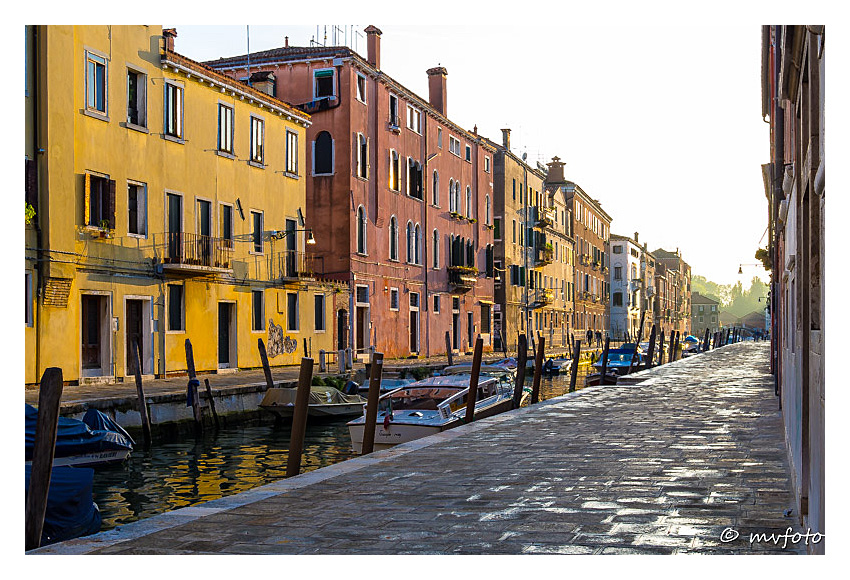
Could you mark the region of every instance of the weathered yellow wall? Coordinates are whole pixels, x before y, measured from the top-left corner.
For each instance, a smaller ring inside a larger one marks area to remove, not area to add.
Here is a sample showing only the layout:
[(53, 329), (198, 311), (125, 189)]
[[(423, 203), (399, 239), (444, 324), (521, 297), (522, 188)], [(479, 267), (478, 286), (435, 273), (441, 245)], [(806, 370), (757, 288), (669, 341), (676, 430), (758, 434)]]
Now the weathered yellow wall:
[[(184, 341), (191, 338), (197, 372), (217, 369), (218, 301), (236, 301), (239, 367), (260, 367), (257, 338), (268, 342), (268, 318), (285, 329), (285, 313), (277, 313), (277, 288), (265, 290), (266, 330), (251, 333), (251, 289), (270, 286), (265, 261), (273, 247), (266, 240), (263, 256), (250, 255), (251, 208), (264, 211), (264, 230), (284, 230), (286, 218), (297, 219), (299, 207), (306, 217), (307, 142), (305, 126), (287, 120), (267, 107), (205, 83), (196, 76), (160, 67), (161, 26), (41, 26), (41, 142), (45, 149), (38, 220), (43, 232), (42, 245), (53, 250), (45, 275), (73, 279), (67, 308), (40, 306), (37, 326), (26, 331), (27, 364), (26, 382), (35, 383), (45, 367), (61, 366), (65, 380), (78, 380), (81, 366), (81, 292), (106, 293), (111, 301), (111, 316), (117, 318), (117, 331), (110, 330), (112, 369), (117, 377), (125, 376), (125, 297), (148, 297), (153, 305), (152, 318), (158, 326), (153, 338), (154, 374), (186, 370)], [(212, 203), (212, 236), (219, 236), (219, 202), (242, 203), (244, 221), (234, 206), (234, 248), (231, 261), (248, 261), (248, 277), (259, 280), (236, 281), (220, 276), (178, 278), (154, 275), (154, 245), (164, 243), (166, 191), (183, 194), (183, 232), (198, 233), (195, 208), (199, 197)], [(88, 171), (106, 175), (116, 183), (116, 226), (109, 239), (100, 239), (99, 232), (84, 226), (84, 176)], [(85, 51), (89, 48), (108, 57), (108, 121), (85, 114)], [(302, 337), (312, 338), (314, 358), (320, 348), (332, 349), (333, 306), (326, 306), (326, 333), (313, 333), (313, 290), (300, 291), (301, 327), (296, 352), (271, 359), (272, 364), (296, 363), (303, 354)], [(126, 127), (126, 77), (128, 64), (147, 72), (147, 133)], [(175, 79), (184, 85), (184, 143), (163, 139), (164, 78)], [(147, 184), (147, 237), (128, 235), (127, 179)], [(217, 104), (220, 100), (234, 106), (235, 160), (217, 154)], [(185, 332), (167, 332), (167, 287), (167, 283), (185, 283)], [(265, 118), (265, 169), (248, 165), (250, 114)], [(299, 178), (283, 174), (286, 129), (298, 132)], [(34, 367), (36, 333), (40, 333), (39, 368)], [(305, 251), (304, 234), (299, 233), (298, 250)], [(281, 239), (274, 251), (285, 249)], [(327, 288), (328, 303), (334, 303)]]

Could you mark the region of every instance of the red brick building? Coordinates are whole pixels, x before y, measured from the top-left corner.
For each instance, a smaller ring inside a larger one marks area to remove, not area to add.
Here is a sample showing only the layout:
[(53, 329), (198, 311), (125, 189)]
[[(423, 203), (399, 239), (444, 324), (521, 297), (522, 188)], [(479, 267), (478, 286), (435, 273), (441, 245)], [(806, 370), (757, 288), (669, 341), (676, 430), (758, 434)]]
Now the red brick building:
[(204, 63), (235, 78), (260, 80), (273, 94), (311, 114), (313, 123), (307, 133), (307, 214), (317, 243), (312, 247), (322, 258), (325, 278), (348, 281), (350, 289), (348, 309), (338, 309), (339, 348), (352, 346), (361, 357), (372, 345), (389, 357), (414, 355), (429, 356), (445, 353), (445, 333), (449, 331), (453, 350), (466, 351), (480, 332), (486, 349), (491, 348), (493, 285), (493, 158), (495, 150), (474, 132), (464, 130), (447, 118), (446, 70), (440, 66), (429, 70), (429, 99), (420, 98), (381, 70), (381, 30), (368, 26), (366, 60), (348, 47), (286, 47)]

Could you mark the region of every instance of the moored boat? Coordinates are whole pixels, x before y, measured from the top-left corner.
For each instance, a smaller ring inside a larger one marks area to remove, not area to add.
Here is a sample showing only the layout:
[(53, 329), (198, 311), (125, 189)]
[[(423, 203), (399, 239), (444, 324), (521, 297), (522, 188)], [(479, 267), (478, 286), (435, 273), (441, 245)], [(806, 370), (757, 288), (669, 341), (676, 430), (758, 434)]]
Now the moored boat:
[[(95, 466), (122, 462), (128, 457), (133, 448), (134, 441), (123, 428), (97, 409), (88, 409), (82, 420), (58, 417), (57, 431), (53, 466)], [(31, 464), (34, 445), (38, 410), (26, 403), (25, 426), (25, 463)]]
[[(379, 400), (374, 442), (374, 450), (384, 449), (444, 431), (463, 424), (466, 410), (467, 397), (469, 393), (470, 375), (461, 368), (454, 374), (427, 378), (382, 395)], [(500, 377), (488, 375), (486, 369), (479, 376), (474, 413), (475, 420), (495, 415), (511, 409), (513, 390), (511, 382), (502, 378), (506, 376), (502, 368)], [(353, 448), (356, 453), (361, 453), (365, 428), (365, 404), (362, 415), (348, 423)]]
[[(40, 545), (42, 546), (96, 533), (101, 529), (102, 519), (98, 506), (92, 501), (94, 469), (66, 466), (53, 466), (51, 473)], [(25, 465), (26, 495), (29, 491), (31, 475), (31, 464)]]
[[(310, 389), (307, 412), (308, 417), (319, 418), (349, 417), (360, 414), (366, 399), (359, 395), (348, 395), (331, 386), (313, 385)], [(259, 405), (261, 409), (268, 411), (282, 418), (291, 418), (293, 415), (297, 392), (297, 388), (280, 388), (276, 387), (267, 390)]]

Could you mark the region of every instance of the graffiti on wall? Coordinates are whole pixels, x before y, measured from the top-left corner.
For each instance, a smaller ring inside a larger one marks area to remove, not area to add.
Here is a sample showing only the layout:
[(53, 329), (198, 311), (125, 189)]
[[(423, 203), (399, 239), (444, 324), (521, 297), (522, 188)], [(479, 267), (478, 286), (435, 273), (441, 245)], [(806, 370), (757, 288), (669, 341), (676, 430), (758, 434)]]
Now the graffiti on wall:
[(272, 319), (269, 319), (268, 343), (267, 352), (268, 357), (271, 358), (285, 353), (288, 354), (295, 352), (297, 345), (297, 340), (284, 335), (282, 327), (275, 325)]

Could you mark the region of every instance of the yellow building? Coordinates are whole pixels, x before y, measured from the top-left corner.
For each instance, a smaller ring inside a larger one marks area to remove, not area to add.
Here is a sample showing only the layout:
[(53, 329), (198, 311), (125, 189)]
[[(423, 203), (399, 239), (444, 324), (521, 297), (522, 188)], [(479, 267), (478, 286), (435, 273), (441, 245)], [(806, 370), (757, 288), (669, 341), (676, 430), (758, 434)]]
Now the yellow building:
[(311, 117), (259, 89), (223, 76), (173, 51), (173, 32), (157, 26), (30, 26), (26, 28), (26, 117), (27, 199), (36, 215), (26, 230), (26, 383), (36, 383), (46, 367), (61, 367), (66, 381), (107, 382), (133, 376), (135, 343), (140, 347), (143, 376), (178, 374), (186, 372), (185, 340), (191, 339), (197, 372), (259, 367), (258, 339), (263, 338), (272, 365), (296, 363), (307, 349), (316, 358), (319, 349), (334, 350), (334, 295), (344, 290), (315, 280), (322, 267), (306, 250), (312, 234), (306, 207), (305, 132)]

